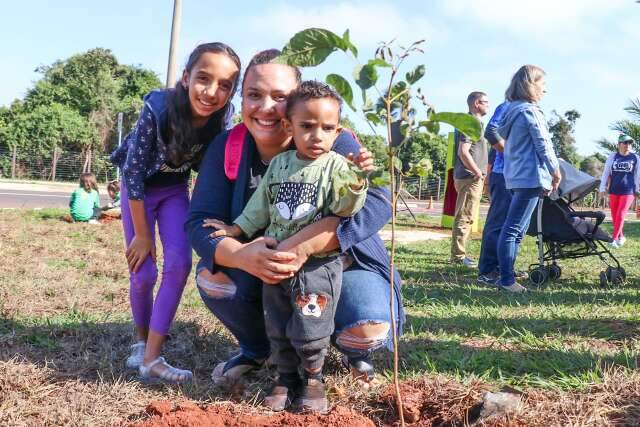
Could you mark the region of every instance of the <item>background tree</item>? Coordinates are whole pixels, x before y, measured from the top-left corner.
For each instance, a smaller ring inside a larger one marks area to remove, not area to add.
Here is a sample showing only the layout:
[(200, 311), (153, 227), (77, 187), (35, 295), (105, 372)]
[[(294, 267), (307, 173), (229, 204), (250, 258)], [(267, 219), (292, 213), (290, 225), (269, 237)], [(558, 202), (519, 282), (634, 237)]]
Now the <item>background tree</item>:
[[(632, 117), (629, 119), (623, 119), (615, 122), (609, 127), (613, 130), (632, 137), (636, 142), (640, 141), (640, 98), (630, 99), (628, 106), (623, 109)], [(603, 153), (608, 154), (617, 150), (617, 141), (611, 141), (603, 137), (595, 141)]]
[(552, 115), (553, 117), (549, 120), (548, 124), (552, 142), (555, 150), (558, 156), (578, 167), (580, 163), (580, 157), (576, 150), (575, 145), (576, 142), (574, 136), (575, 123), (580, 116), (579, 112), (575, 110), (568, 110), (561, 116), (554, 109)]
[(624, 110), (632, 117), (629, 119), (625, 119), (615, 122), (611, 127), (613, 130), (631, 137), (636, 141), (640, 141), (640, 97), (629, 101), (628, 106)]
[(606, 160), (605, 156), (599, 153), (596, 153), (592, 155), (584, 158), (580, 163), (580, 170), (596, 178), (600, 178), (602, 174)]
[[(117, 112), (124, 112), (124, 130), (133, 127), (143, 103), (142, 98), (148, 91), (163, 86), (155, 73), (137, 66), (120, 65), (109, 49), (96, 48), (36, 69), (43, 75), (27, 93), (23, 100), (16, 101), (9, 108), (3, 107), (0, 111), (0, 147), (4, 146), (12, 152), (17, 160), (24, 160), (28, 153), (41, 155), (46, 159), (52, 156), (52, 148), (82, 154), (84, 171), (90, 170), (94, 152), (107, 153), (114, 144), (114, 131)], [(8, 175), (6, 162), (2, 162), (2, 175)]]
[(408, 171), (412, 165), (417, 164), (426, 159), (430, 160), (431, 166), (430, 177), (443, 177), (446, 169), (446, 160), (448, 144), (448, 137), (438, 134), (414, 133), (409, 137), (403, 150), (399, 152), (398, 156), (402, 163), (404, 171)]

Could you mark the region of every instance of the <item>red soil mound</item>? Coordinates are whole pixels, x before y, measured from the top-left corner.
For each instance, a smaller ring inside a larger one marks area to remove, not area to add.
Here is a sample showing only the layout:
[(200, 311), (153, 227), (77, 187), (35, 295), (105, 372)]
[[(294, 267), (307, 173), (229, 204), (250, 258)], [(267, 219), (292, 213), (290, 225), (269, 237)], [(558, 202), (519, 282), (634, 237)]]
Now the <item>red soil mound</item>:
[(365, 417), (347, 408), (340, 406), (335, 406), (327, 415), (311, 414), (295, 414), (287, 412), (275, 413), (258, 413), (252, 414), (240, 410), (236, 407), (223, 405), (213, 405), (202, 408), (190, 403), (180, 404), (174, 409), (172, 403), (167, 401), (152, 402), (147, 408), (147, 413), (153, 416), (135, 426), (154, 427), (198, 426), (203, 425), (215, 427), (274, 427), (278, 426), (299, 427), (313, 427), (341, 425), (351, 427), (374, 427), (374, 423)]

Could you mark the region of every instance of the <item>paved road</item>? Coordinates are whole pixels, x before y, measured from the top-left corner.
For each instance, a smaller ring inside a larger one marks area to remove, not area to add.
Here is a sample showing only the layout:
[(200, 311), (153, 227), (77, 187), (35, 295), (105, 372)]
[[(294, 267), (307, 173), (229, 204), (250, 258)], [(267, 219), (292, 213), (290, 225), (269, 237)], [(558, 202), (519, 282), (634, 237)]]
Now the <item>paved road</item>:
[[(56, 192), (28, 190), (16, 190), (0, 188), (0, 208), (67, 208), (70, 198), (70, 192)], [(105, 194), (101, 194), (101, 205), (106, 205), (110, 198)]]

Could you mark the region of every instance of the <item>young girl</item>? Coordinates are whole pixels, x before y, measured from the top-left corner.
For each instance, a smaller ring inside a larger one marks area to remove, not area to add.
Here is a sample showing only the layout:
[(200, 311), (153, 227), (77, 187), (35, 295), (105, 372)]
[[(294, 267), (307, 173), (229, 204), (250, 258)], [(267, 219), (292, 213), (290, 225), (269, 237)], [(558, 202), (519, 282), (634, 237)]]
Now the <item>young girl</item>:
[[(130, 272), (130, 302), (138, 340), (131, 348), (131, 354), (125, 363), (129, 369), (139, 369), (139, 379), (144, 382), (183, 383), (191, 380), (192, 372), (170, 366), (159, 353), (177, 309), (191, 266), (191, 248), (183, 227), (188, 207), (188, 181), (191, 169), (197, 170), (200, 160), (210, 141), (230, 123), (233, 112), (230, 102), (239, 78), (240, 60), (230, 47), (222, 43), (207, 43), (197, 46), (190, 55), (180, 80), (174, 89), (153, 91), (145, 97), (145, 103), (135, 128), (127, 137), (124, 144), (112, 154), (111, 161), (122, 168), (122, 217), (126, 246), (126, 256)], [(156, 263), (155, 234), (157, 224), (163, 248), (164, 259), (161, 283), (154, 302), (153, 290), (158, 274)]]
[(84, 222), (97, 223), (97, 215), (99, 215), (100, 208), (99, 204), (100, 202), (96, 178), (94, 174), (90, 173), (82, 173), (79, 182), (79, 187), (72, 193), (69, 205), (70, 209), (70, 214), (73, 220), (79, 222)]
[(610, 245), (615, 248), (622, 247), (626, 240), (623, 233), (623, 228), (625, 216), (634, 200), (635, 194), (639, 189), (640, 177), (639, 158), (637, 154), (631, 152), (630, 147), (633, 142), (632, 138), (626, 135), (620, 135), (618, 142), (618, 148), (616, 152), (610, 154), (605, 164), (600, 186), (600, 191), (602, 196), (608, 189), (610, 206), (613, 224), (613, 241)]

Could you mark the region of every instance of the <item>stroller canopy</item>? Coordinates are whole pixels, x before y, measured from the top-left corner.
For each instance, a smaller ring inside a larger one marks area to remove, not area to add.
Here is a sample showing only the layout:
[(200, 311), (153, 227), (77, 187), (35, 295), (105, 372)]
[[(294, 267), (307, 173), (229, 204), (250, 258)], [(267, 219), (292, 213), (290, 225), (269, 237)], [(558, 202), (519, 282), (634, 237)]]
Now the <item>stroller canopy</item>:
[(590, 175), (579, 170), (569, 163), (562, 159), (559, 159), (560, 169), (562, 176), (558, 191), (551, 194), (550, 198), (554, 200), (561, 198), (570, 204), (581, 199), (594, 190), (599, 186), (600, 180), (595, 178)]

